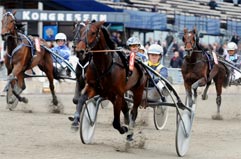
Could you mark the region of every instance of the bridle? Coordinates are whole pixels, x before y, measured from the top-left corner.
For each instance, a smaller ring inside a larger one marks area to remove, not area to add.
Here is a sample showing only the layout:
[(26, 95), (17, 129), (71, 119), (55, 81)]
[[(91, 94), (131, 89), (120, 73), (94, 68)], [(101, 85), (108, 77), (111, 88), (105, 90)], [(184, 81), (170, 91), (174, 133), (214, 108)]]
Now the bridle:
[[(10, 25), (8, 24), (13, 23), (13, 28), (12, 28), (5, 33), (1, 35), (3, 40), (6, 41), (8, 38), (10, 36), (14, 38), (16, 38), (18, 37), (12, 34), (14, 34), (14, 30), (17, 29), (15, 23), (16, 25), (16, 20), (14, 16), (11, 12), (7, 12), (3, 14), (3, 23), (1, 24), (5, 24)], [(9, 18), (6, 18), (4, 21), (4, 17), (7, 16), (11, 16), (12, 19), (10, 21)], [(2, 27), (4, 27), (3, 25)]]
[(89, 43), (88, 39), (88, 35), (90, 30), (90, 27), (92, 23), (89, 23), (85, 28), (84, 32), (81, 34), (85, 37), (81, 39), (81, 37), (79, 42), (82, 41), (85, 43), (86, 47), (84, 51), (87, 52), (88, 52), (94, 48), (99, 41), (100, 37), (100, 29), (98, 28), (96, 32), (90, 33), (94, 35), (95, 33), (96, 37), (95, 40), (93, 42)]
[[(195, 33), (193, 37), (191, 35), (193, 34), (189, 32), (190, 33), (184, 33), (189, 35), (184, 36), (186, 35), (184, 35), (183, 40), (185, 48), (185, 50), (188, 54), (190, 57), (193, 52), (196, 47), (197, 49), (197, 40), (196, 42), (197, 38), (197, 36)], [(191, 47), (191, 49), (186, 49), (186, 47), (189, 43)]]
[(80, 40), (80, 31), (83, 26), (84, 28), (84, 24), (82, 24), (78, 22), (79, 23), (75, 24), (74, 29), (75, 34), (73, 40), (73, 46), (72, 47), (74, 50), (75, 52), (76, 45)]

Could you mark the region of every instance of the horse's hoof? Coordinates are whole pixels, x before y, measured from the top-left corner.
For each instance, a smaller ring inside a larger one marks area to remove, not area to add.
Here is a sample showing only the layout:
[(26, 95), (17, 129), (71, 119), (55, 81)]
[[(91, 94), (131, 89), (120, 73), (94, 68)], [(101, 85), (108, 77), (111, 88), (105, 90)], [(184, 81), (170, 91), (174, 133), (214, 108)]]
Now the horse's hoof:
[(122, 126), (120, 130), (119, 129), (120, 134), (124, 134), (124, 133), (128, 132), (128, 128), (126, 126)]
[(11, 97), (8, 101), (8, 104), (13, 104), (14, 102), (14, 101)]
[(71, 121), (74, 121), (74, 117), (69, 117), (67, 118)]
[(127, 136), (127, 141), (133, 141), (133, 133), (128, 135)]
[(79, 124), (77, 123), (72, 123), (71, 126), (71, 130), (75, 132), (77, 132), (79, 128)]
[(28, 99), (24, 97), (23, 96), (22, 100), (26, 105), (28, 103)]
[(223, 119), (222, 115), (218, 114), (214, 115), (212, 115), (212, 119), (215, 120), (223, 120)]
[(208, 99), (208, 95), (204, 96), (203, 94), (202, 96), (202, 100), (207, 100)]
[(54, 99), (53, 104), (53, 105), (57, 106), (58, 105), (58, 101), (55, 101)]
[(73, 98), (72, 102), (75, 104), (78, 104), (78, 98)]

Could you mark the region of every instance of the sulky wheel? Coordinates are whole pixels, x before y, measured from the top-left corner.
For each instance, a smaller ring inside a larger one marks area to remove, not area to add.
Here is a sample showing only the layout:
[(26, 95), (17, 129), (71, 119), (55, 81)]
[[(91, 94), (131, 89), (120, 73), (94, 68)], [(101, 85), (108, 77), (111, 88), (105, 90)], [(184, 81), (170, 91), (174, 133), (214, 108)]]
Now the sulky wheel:
[(191, 120), (191, 113), (187, 110), (185, 110), (181, 118), (180, 116), (177, 123), (176, 138), (176, 149), (178, 156), (184, 156), (188, 150), (189, 149), (189, 145), (191, 134), (192, 121)]
[[(182, 157), (183, 156), (185, 155), (189, 148), (190, 139), (191, 135), (192, 126), (194, 117), (195, 107), (196, 107), (194, 103), (189, 111), (186, 108), (180, 118), (180, 115), (178, 115), (177, 120), (176, 140), (176, 149), (178, 156)], [(188, 106), (189, 104), (188, 99), (186, 96), (185, 105)]]
[(86, 101), (85, 105), (84, 105), (80, 115), (80, 137), (83, 144), (88, 144), (92, 142), (92, 139), (94, 134), (96, 123), (97, 113), (98, 109), (98, 105), (96, 105), (96, 101), (93, 99), (89, 99), (91, 100)]
[(166, 106), (156, 106), (152, 109), (154, 109), (154, 123), (155, 127), (157, 130), (161, 130), (165, 127), (168, 117), (168, 107)]
[(13, 93), (12, 91), (13, 91), (11, 86), (9, 86), (7, 92), (6, 99), (7, 105), (7, 109), (11, 110), (11, 111), (15, 109), (17, 106), (19, 101)]

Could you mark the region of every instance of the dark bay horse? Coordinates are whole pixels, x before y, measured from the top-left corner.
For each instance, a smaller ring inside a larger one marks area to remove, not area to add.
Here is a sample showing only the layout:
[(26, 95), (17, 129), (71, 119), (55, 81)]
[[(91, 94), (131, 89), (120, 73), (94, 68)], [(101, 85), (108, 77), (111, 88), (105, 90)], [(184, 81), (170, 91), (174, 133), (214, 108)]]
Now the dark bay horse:
[(224, 65), (219, 63), (215, 64), (213, 60), (211, 60), (210, 56), (208, 56), (204, 49), (199, 43), (196, 27), (192, 31), (188, 32), (188, 30), (184, 28), (184, 33), (183, 40), (187, 54), (184, 59), (184, 61), (181, 69), (184, 81), (184, 85), (186, 90), (187, 100), (188, 103), (190, 107), (194, 104), (195, 104), (197, 96), (197, 88), (199, 87), (206, 86), (203, 93), (202, 98), (203, 99), (207, 99), (207, 93), (208, 89), (211, 84), (212, 80), (215, 82), (216, 91), (217, 95), (216, 99), (217, 109), (217, 114), (212, 116), (213, 119), (222, 119), (220, 112), (221, 101), (222, 87), (227, 87), (228, 83), (228, 76), (227, 71)]
[(15, 17), (16, 11), (12, 12), (7, 12), (3, 14), (2, 23), (2, 29), (1, 33), (2, 37), (6, 44), (6, 53), (4, 57), (8, 75), (9, 75), (9, 80), (10, 84), (13, 89), (13, 93), (18, 99), (18, 100), (26, 103), (29, 101), (24, 97), (19, 96), (26, 87), (24, 79), (24, 72), (29, 69), (33, 68), (34, 66), (38, 65), (40, 69), (45, 73), (49, 81), (49, 86), (51, 91), (52, 97), (52, 101), (54, 105), (58, 105), (58, 101), (54, 90), (54, 86), (53, 82), (54, 76), (53, 62), (51, 54), (44, 47), (48, 45), (41, 39), (40, 40), (41, 46), (40, 51), (35, 50), (36, 46), (34, 42), (33, 38), (30, 38), (18, 31), (16, 24), (17, 23)]
[(85, 84), (85, 73), (88, 65), (91, 58), (91, 54), (88, 53), (76, 52), (76, 45), (80, 40), (80, 32), (81, 28), (85, 26), (86, 25), (82, 22), (80, 22), (76, 21), (74, 25), (73, 34), (74, 35), (73, 42), (73, 49), (74, 53), (78, 58), (79, 60), (77, 65), (76, 66), (76, 80), (75, 93), (73, 99), (73, 103), (76, 104), (78, 103), (78, 98), (79, 100), (81, 90), (84, 88)]
[[(126, 69), (120, 56), (115, 50), (115, 43), (111, 39), (109, 33), (103, 25), (105, 21), (96, 22), (88, 23), (80, 30), (80, 40), (77, 44), (75, 50), (80, 53), (88, 53), (92, 54), (92, 58), (86, 72), (86, 83), (78, 102), (78, 105), (76, 105), (76, 111), (74, 115), (74, 120), (72, 124), (72, 128), (77, 128), (78, 126), (80, 114), (82, 108), (85, 101), (97, 95), (109, 100), (112, 102), (114, 109), (114, 114), (113, 127), (118, 130), (121, 135), (128, 132), (127, 139), (131, 141), (133, 133), (132, 131), (134, 126), (135, 120), (137, 116), (137, 109), (141, 102), (143, 91), (146, 84), (147, 78), (142, 67), (137, 64), (135, 66), (131, 76), (127, 80), (126, 73)], [(133, 93), (134, 106), (133, 107), (129, 115), (129, 109), (126, 102), (124, 98), (124, 94), (127, 90), (131, 90)], [(125, 126), (120, 124), (120, 114), (121, 110), (123, 112), (126, 122), (129, 122), (129, 129)]]

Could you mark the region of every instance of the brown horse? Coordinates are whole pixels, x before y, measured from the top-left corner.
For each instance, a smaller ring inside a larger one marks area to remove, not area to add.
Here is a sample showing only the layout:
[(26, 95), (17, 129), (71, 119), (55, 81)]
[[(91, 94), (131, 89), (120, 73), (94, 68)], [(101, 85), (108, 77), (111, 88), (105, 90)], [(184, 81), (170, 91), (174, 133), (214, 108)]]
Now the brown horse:
[(24, 80), (24, 72), (29, 69), (33, 68), (34, 66), (38, 65), (41, 70), (45, 73), (49, 81), (49, 85), (52, 95), (53, 100), (52, 101), (54, 105), (58, 105), (58, 101), (55, 94), (53, 81), (54, 77), (54, 73), (52, 57), (50, 53), (43, 44), (48, 45), (41, 39), (40, 44), (41, 42), (41, 47), (40, 51), (36, 51), (36, 55), (34, 52), (36, 47), (32, 39), (19, 32), (17, 26), (15, 17), (16, 11), (12, 12), (7, 12), (3, 14), (2, 23), (2, 29), (1, 33), (2, 37), (6, 44), (6, 53), (4, 57), (8, 75), (9, 75), (9, 84), (10, 82), (13, 89), (13, 93), (18, 99), (20, 101), (26, 103), (29, 101), (24, 97), (19, 96), (26, 87)]
[[(91, 53), (92, 57), (91, 61), (87, 69), (86, 76), (86, 83), (78, 102), (78, 105), (76, 105), (76, 112), (74, 115), (74, 120), (71, 127), (77, 129), (80, 115), (84, 102), (98, 94), (102, 97), (111, 101), (113, 105), (114, 109), (114, 114), (113, 127), (118, 130), (122, 134), (128, 132), (127, 139), (130, 140), (132, 139), (133, 132), (129, 131), (127, 127), (120, 124), (120, 112), (122, 111), (124, 115), (126, 123), (129, 121), (129, 130), (131, 130), (134, 126), (135, 121), (137, 117), (137, 109), (141, 102), (143, 91), (147, 81), (147, 77), (144, 73), (143, 68), (136, 64), (133, 71), (131, 76), (128, 79), (126, 76), (126, 70), (125, 65), (121, 59), (120, 55), (115, 50), (115, 43), (111, 39), (109, 33), (103, 25), (104, 21), (97, 22), (87, 23), (80, 31), (80, 40), (76, 46), (76, 52), (83, 53)], [(127, 90), (131, 90), (133, 93), (134, 106), (132, 108), (129, 119), (129, 109), (126, 102), (124, 98), (124, 94)]]
[[(221, 115), (220, 114), (221, 98), (222, 90), (222, 86), (225, 88), (228, 84), (228, 74), (226, 69), (224, 65), (222, 64), (215, 64), (213, 60), (211, 60), (205, 52), (203, 47), (199, 44), (197, 32), (196, 28), (195, 28), (190, 32), (189, 33), (187, 29), (184, 29), (184, 33), (183, 40), (187, 54), (184, 59), (184, 61), (181, 69), (184, 81), (184, 85), (186, 90), (187, 100), (188, 103), (190, 108), (194, 103), (195, 105), (197, 94), (197, 88), (199, 87), (206, 86), (204, 92), (202, 96), (202, 99), (207, 99), (207, 93), (208, 89), (211, 84), (212, 79), (214, 80), (216, 89), (217, 96), (216, 98), (217, 110), (217, 114), (212, 117), (214, 119), (222, 119)], [(211, 65), (213, 65), (213, 67), (211, 70)]]

